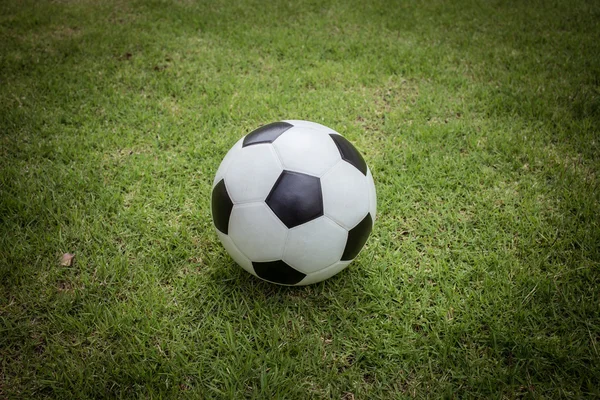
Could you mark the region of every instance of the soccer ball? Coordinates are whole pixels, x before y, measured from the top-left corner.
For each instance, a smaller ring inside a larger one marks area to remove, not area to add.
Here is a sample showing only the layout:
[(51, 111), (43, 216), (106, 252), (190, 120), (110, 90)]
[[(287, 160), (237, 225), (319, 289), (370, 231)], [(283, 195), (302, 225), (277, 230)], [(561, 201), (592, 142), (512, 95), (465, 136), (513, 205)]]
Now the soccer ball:
[(376, 212), (376, 193), (372, 175), (360, 153), (347, 139), (328, 127), (309, 121), (287, 120), (262, 126), (239, 140), (225, 156), (216, 173), (212, 191), (212, 215), (217, 234), (228, 253), (245, 271), (270, 282), (285, 285), (307, 285), (322, 281), (340, 272), (358, 255), (372, 230)]

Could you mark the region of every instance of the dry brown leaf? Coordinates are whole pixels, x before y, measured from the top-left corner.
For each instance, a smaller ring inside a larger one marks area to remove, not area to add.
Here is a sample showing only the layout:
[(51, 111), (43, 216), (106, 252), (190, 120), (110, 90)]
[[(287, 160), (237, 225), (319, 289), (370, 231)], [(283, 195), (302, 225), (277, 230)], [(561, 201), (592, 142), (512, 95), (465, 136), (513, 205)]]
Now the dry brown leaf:
[(75, 255), (71, 253), (64, 253), (60, 259), (60, 265), (63, 266), (72, 266), (73, 264)]

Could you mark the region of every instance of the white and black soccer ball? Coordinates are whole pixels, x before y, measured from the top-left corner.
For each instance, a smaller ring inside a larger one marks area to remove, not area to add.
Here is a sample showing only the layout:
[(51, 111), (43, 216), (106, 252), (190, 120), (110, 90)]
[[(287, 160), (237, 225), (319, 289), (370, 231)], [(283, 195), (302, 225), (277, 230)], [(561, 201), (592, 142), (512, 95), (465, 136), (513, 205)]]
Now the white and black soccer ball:
[(322, 281), (340, 272), (357, 256), (372, 231), (376, 212), (376, 193), (372, 175), (360, 153), (350, 142), (334, 130), (313, 122), (288, 120), (262, 126), (239, 140), (225, 156), (215, 176), (212, 192), (212, 215), (217, 234), (228, 253), (244, 270), (267, 281), (285, 285), (306, 285)]

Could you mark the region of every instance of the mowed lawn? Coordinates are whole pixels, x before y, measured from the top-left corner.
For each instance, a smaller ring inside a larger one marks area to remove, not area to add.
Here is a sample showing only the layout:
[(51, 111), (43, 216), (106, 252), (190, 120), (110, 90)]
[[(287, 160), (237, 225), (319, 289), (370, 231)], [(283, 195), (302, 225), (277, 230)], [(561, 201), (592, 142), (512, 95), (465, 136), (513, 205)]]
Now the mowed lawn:
[[(258, 399), (543, 398), (600, 397), (600, 3), (593, 1), (252, 1), (59, 1), (5, 0), (0, 3), (0, 398), (253, 398)], [(307, 119), (330, 126), (350, 139), (363, 154), (374, 175), (379, 201), (376, 228), (357, 260), (336, 277), (313, 286), (290, 289), (262, 282), (236, 266), (219, 242), (210, 218), (211, 181), (224, 154), (239, 138), (259, 126), (283, 119)], [(59, 263), (62, 253), (75, 253), (73, 265)]]

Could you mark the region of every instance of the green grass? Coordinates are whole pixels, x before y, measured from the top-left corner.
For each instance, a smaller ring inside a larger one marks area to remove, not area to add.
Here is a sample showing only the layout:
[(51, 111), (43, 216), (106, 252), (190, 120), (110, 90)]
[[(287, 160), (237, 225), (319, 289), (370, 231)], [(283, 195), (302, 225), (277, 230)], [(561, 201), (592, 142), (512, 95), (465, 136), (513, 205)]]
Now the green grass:
[[(600, 43), (600, 3), (592, 1), (355, 1), (206, 1), (5, 1), (0, 4), (0, 398), (173, 398), (390, 399), (415, 397), (572, 398), (600, 396)], [(212, 179), (222, 157), (238, 138), (260, 125), (282, 119), (308, 119), (328, 125), (345, 135), (361, 150), (374, 174), (379, 204), (377, 226), (359, 258), (346, 270), (326, 282), (303, 288), (282, 288), (255, 279), (233, 263), (220, 244), (211, 224), (209, 201)], [(58, 257), (67, 251), (77, 254), (73, 267), (59, 266)]]

